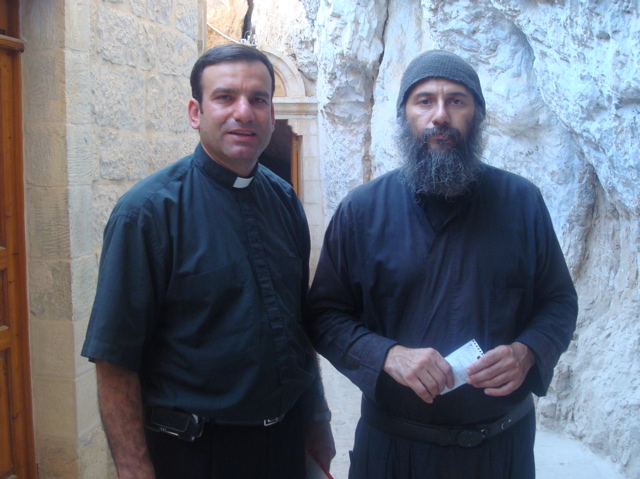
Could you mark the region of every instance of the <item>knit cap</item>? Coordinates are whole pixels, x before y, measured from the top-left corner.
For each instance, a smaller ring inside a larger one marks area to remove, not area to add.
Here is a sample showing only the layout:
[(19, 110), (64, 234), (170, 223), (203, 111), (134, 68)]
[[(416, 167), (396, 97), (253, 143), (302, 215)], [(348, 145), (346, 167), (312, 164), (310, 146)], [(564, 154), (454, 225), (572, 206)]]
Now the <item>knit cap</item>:
[(473, 93), (476, 104), (483, 119), (486, 113), (485, 106), (485, 101), (483, 96), (479, 78), (476, 72), (467, 62), (457, 55), (446, 51), (438, 50), (432, 50), (423, 53), (418, 56), (409, 64), (402, 77), (397, 103), (397, 116), (400, 117), (404, 108), (406, 100), (414, 86), (425, 79), (437, 77), (442, 78), (462, 84)]

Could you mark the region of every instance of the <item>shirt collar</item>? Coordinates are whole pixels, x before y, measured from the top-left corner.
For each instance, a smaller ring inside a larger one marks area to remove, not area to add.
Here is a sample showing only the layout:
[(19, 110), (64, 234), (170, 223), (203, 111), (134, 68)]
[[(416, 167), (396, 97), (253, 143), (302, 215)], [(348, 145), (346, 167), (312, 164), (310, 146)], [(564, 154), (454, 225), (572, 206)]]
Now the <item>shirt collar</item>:
[(258, 164), (247, 178), (241, 177), (221, 165), (212, 159), (203, 149), (200, 142), (195, 150), (193, 157), (194, 162), (204, 174), (219, 183), (229, 188), (241, 189), (246, 188), (251, 184), (258, 170)]

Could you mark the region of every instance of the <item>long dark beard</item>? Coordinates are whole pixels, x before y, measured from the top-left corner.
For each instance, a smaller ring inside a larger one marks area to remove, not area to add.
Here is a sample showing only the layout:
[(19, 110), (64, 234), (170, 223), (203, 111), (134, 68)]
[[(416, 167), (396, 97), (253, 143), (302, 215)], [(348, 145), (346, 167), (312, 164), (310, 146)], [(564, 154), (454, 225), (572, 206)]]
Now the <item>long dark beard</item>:
[[(481, 127), (482, 120), (476, 116), (473, 121), (466, 140), (461, 137), (459, 130), (443, 126), (433, 128), (425, 130), (419, 138), (415, 137), (406, 118), (401, 118), (397, 136), (398, 146), (405, 159), (404, 163), (401, 167), (401, 177), (405, 183), (409, 185), (415, 193), (438, 196), (450, 199), (460, 196), (468, 192), (472, 184), (476, 182), (480, 174), (482, 150)], [(441, 148), (433, 149), (428, 144), (429, 139), (436, 135), (445, 135), (446, 139), (453, 138), (453, 145), (447, 147), (448, 141), (441, 141)]]

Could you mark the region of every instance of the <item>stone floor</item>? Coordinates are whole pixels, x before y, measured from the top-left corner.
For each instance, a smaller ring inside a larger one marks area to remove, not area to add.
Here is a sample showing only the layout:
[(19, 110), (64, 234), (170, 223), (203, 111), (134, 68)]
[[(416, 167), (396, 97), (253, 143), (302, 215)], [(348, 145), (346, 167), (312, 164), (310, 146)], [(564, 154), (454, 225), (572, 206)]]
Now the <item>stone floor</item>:
[[(537, 479), (624, 479), (617, 473), (613, 464), (605, 458), (597, 456), (588, 450), (580, 442), (549, 431), (538, 431), (535, 448), (537, 471)], [(348, 452), (352, 446), (355, 427), (359, 417), (360, 392), (352, 383), (334, 369), (326, 360), (322, 359), (321, 364), (326, 395), (333, 415), (332, 424), (337, 453), (330, 469), (334, 479), (347, 479), (349, 464)]]

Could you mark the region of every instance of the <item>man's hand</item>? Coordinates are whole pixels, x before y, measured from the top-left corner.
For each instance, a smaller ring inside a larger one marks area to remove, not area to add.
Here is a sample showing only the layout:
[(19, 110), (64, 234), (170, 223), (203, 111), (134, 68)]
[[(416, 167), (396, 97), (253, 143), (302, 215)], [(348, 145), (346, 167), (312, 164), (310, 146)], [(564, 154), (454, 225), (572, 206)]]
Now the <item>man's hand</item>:
[(307, 430), (306, 443), (306, 449), (307, 453), (317, 460), (322, 466), (329, 472), (331, 460), (335, 457), (336, 453), (334, 441), (330, 425), (330, 421), (315, 421), (311, 422)]
[(396, 344), (389, 351), (386, 359), (383, 368), (395, 381), (410, 388), (426, 403), (432, 403), (435, 397), (441, 393), (445, 386), (452, 388), (454, 384), (454, 378), (452, 369), (448, 362), (434, 349), (430, 348), (418, 349), (407, 348)]
[(529, 348), (522, 343), (515, 342), (510, 345), (502, 345), (489, 351), (467, 369), (468, 376), (467, 383), (477, 388), (484, 388), (487, 395), (492, 396), (505, 396), (516, 390), (523, 382), (528, 372), (535, 362), (535, 357)]

